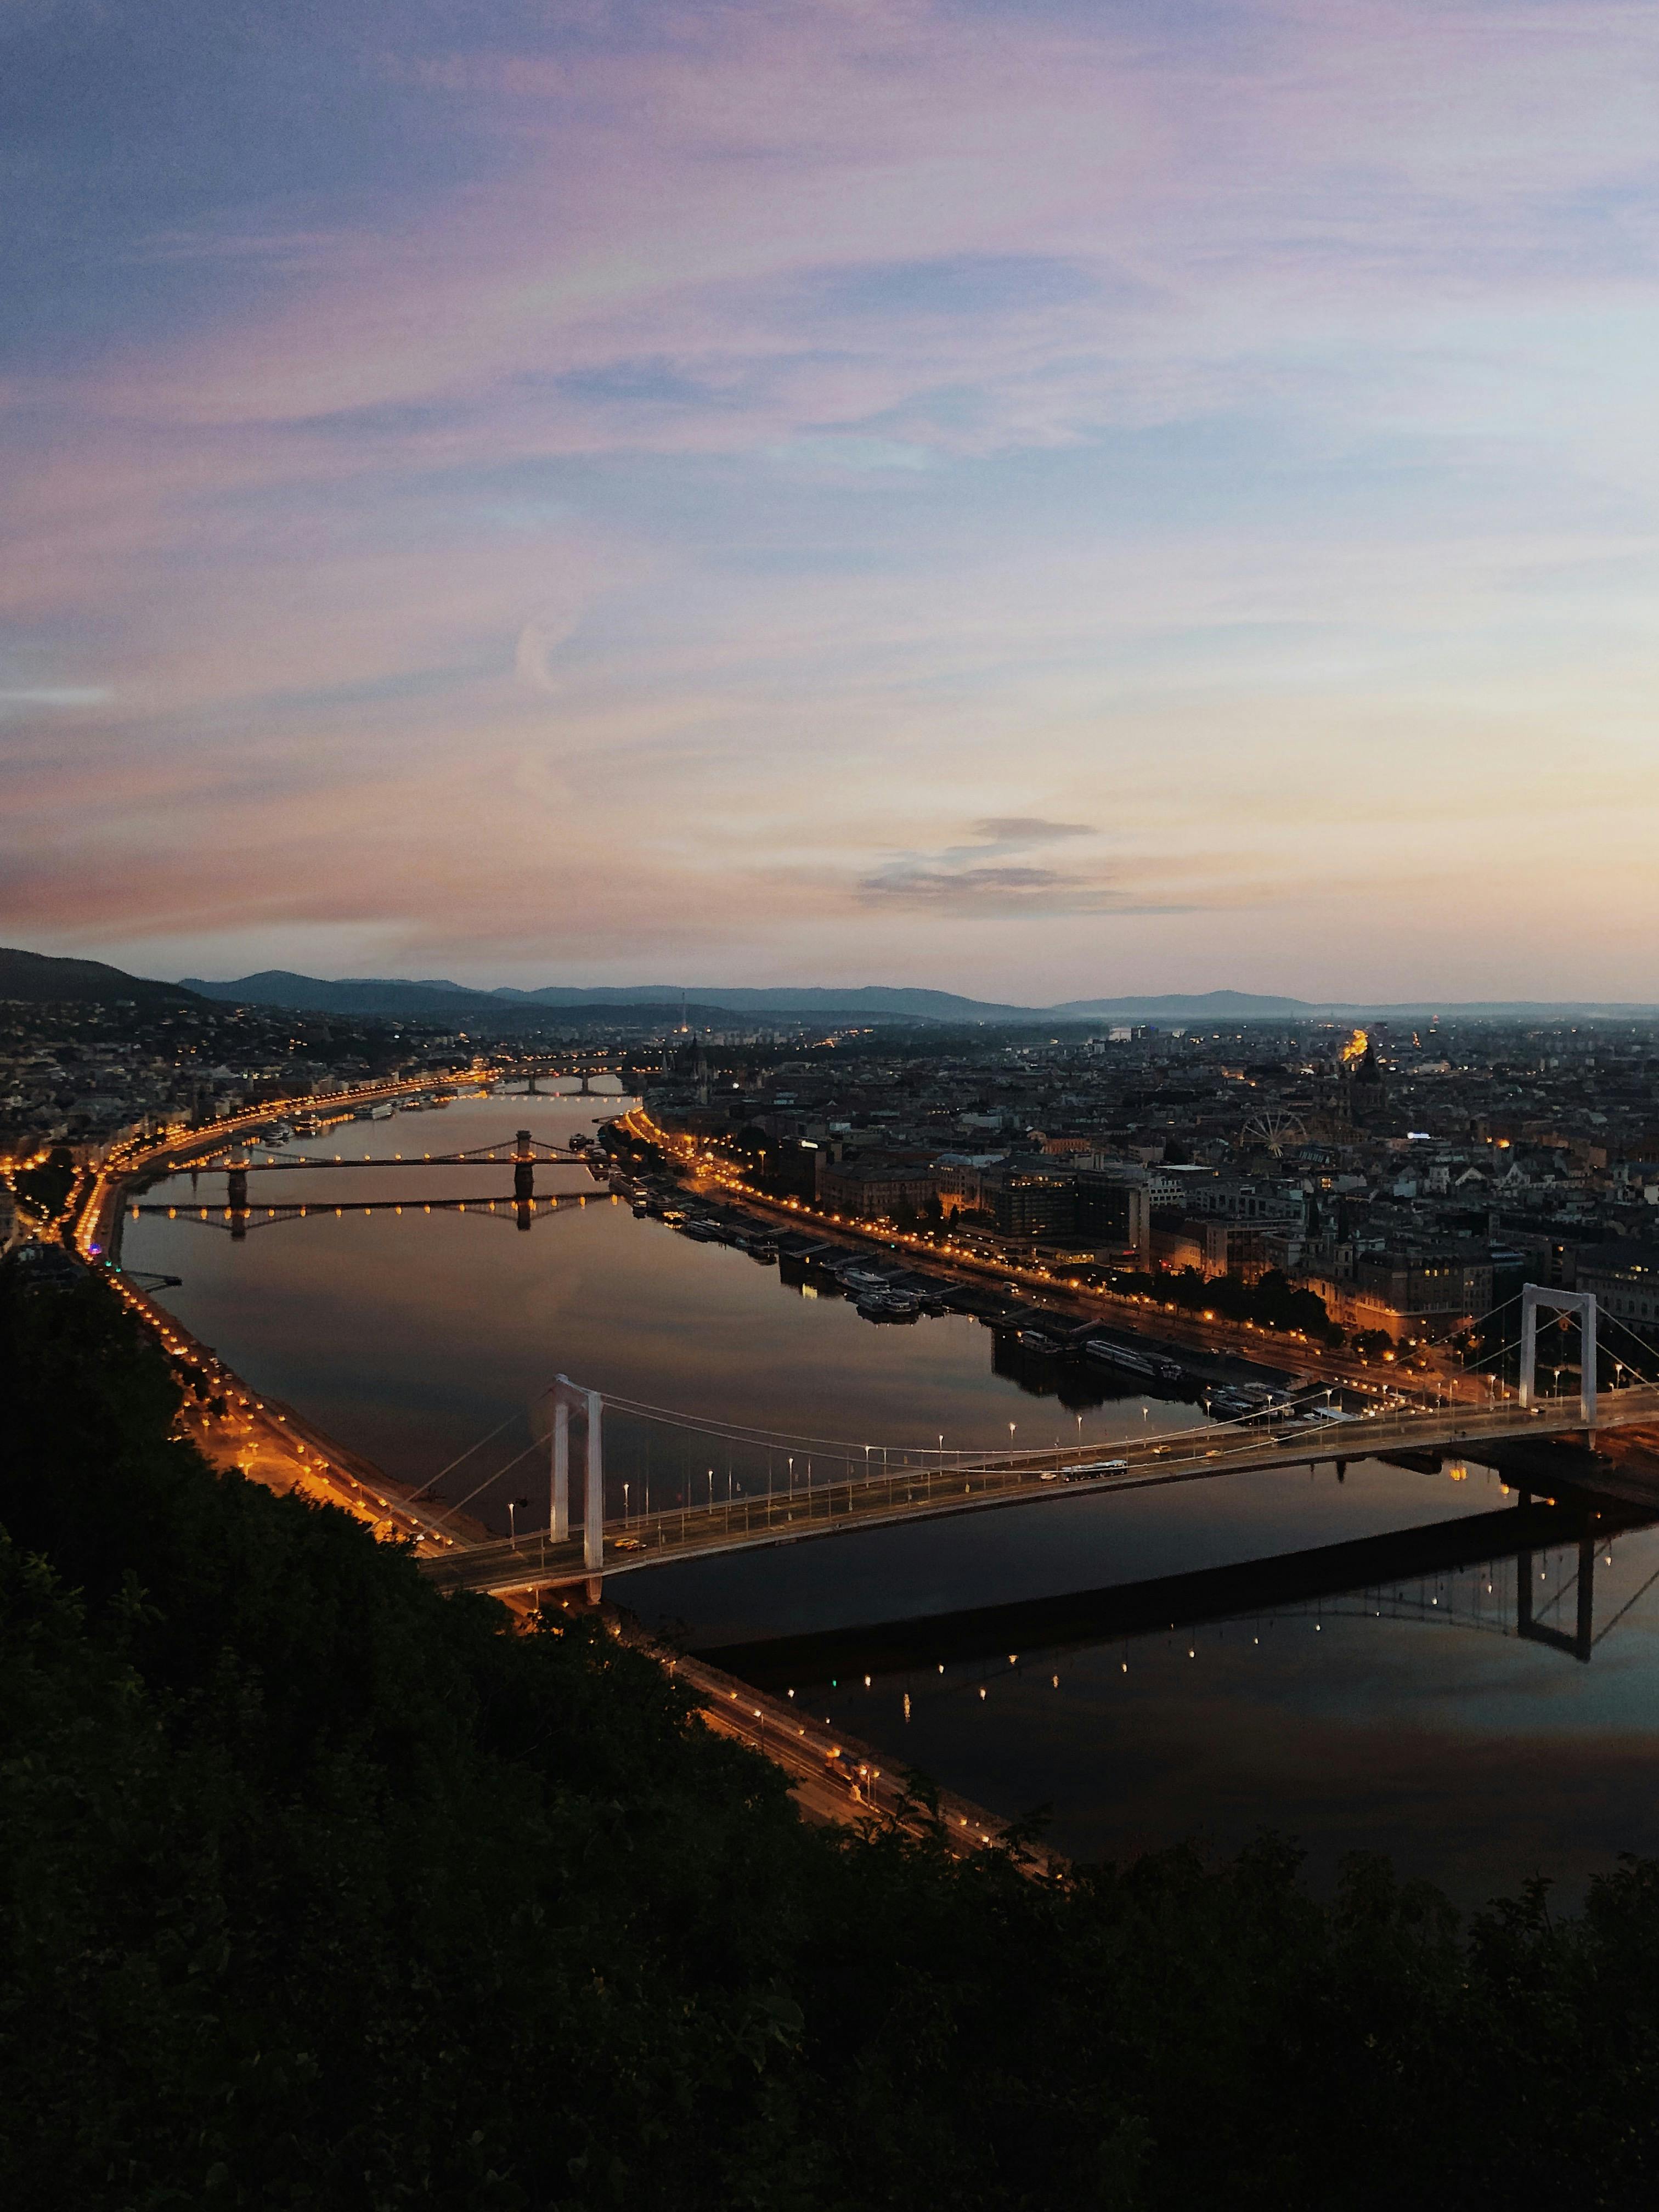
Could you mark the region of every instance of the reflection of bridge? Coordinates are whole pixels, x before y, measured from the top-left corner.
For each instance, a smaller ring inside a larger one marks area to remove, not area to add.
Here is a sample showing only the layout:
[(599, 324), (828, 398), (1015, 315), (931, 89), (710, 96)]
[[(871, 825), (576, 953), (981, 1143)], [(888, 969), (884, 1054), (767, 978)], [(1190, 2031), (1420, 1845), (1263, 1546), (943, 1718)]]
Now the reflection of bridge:
[(127, 1218), (155, 1216), (204, 1225), (228, 1234), (240, 1242), (251, 1231), (301, 1220), (331, 1220), (390, 1213), (395, 1217), (453, 1213), (513, 1224), (526, 1231), (538, 1221), (586, 1206), (589, 1193), (579, 1192), (531, 1197), (501, 1194), (442, 1198), (353, 1200), (339, 1203), (295, 1202), (269, 1206), (212, 1206), (158, 1203), (131, 1203), (127, 1208)]
[[(1040, 1452), (960, 1452), (808, 1439), (701, 1421), (559, 1382), (552, 1394), (556, 1407), (546, 1530), (474, 1546), (428, 1563), (442, 1586), (503, 1593), (659, 1564), (976, 1510), (1316, 1463), (1451, 1450), (1479, 1452), (1481, 1443), (1659, 1421), (1659, 1384), (1634, 1383), (1596, 1395), (1592, 1360), (1576, 1398), (1538, 1398), (1528, 1375), (1517, 1395), (1396, 1405), (1350, 1416), (1306, 1401), (1274, 1422), (1255, 1417), (1127, 1441), (1109, 1455), (1094, 1443)], [(672, 1502), (651, 1510), (647, 1474), (641, 1510), (607, 1517), (602, 1430), (606, 1413), (684, 1429), (725, 1450), (727, 1495), (718, 1498), (711, 1464), (707, 1499), (699, 1504), (690, 1483), (676, 1486)], [(572, 1410), (587, 1425), (586, 1498), (581, 1539), (569, 1535), (568, 1430)], [(1531, 1340), (1535, 1305), (1560, 1294), (1528, 1291), (1523, 1334)]]
[[(1619, 1535), (1659, 1521), (1658, 1489), (1649, 1510), (1608, 1498), (1580, 1497), (1550, 1504), (1521, 1492), (1512, 1507), (1287, 1554), (1061, 1595), (754, 1642), (703, 1652), (708, 1662), (763, 1689), (994, 1662), (998, 1674), (1022, 1656), (1121, 1643), (1166, 1634), (1273, 1615), (1404, 1619), (1534, 1641), (1584, 1662), (1635, 1600), (1627, 1601), (1597, 1632), (1593, 1625), (1596, 1555)], [(1539, 1560), (1556, 1562), (1559, 1571), (1540, 1592)]]

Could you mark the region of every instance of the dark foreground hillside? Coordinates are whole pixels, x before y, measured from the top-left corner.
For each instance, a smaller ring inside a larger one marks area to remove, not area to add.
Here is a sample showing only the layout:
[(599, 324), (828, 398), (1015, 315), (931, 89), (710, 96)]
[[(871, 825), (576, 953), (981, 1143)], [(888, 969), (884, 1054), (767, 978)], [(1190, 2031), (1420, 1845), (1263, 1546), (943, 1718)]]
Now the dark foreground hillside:
[(406, 1557), (379, 1548), (345, 1517), (216, 1478), (168, 1433), (174, 1394), (164, 1366), (101, 1286), (31, 1290), (0, 1281), (0, 2199), (13, 2206), (860, 2208), (1262, 2207), (1650, 2205), (1659, 2184), (1659, 1867), (1613, 1870), (1575, 1920), (1529, 1899), (1461, 1930), (1443, 1901), (1358, 1864), (1334, 1905), (1313, 1900), (1276, 1844), (1212, 1868), (1182, 1852), (1048, 1888), (997, 1863), (958, 1867), (932, 1847), (801, 1828), (771, 1769), (704, 1734), (647, 1660), (581, 1632), (519, 1634), (488, 1601), (433, 1597)]

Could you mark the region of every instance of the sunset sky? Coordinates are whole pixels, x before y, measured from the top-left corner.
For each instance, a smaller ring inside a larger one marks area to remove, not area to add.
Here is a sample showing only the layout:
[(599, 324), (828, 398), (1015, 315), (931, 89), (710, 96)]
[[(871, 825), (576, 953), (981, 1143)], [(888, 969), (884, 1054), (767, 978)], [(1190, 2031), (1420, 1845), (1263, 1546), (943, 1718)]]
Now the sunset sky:
[(1659, 998), (1659, 17), (1647, 0), (774, 1), (774, 4), (425, 0), (10, 0), (0, 14), (0, 744), (3, 941), (176, 975), (283, 967), (500, 982), (914, 982), (1025, 1000), (1228, 986), (1315, 996)]

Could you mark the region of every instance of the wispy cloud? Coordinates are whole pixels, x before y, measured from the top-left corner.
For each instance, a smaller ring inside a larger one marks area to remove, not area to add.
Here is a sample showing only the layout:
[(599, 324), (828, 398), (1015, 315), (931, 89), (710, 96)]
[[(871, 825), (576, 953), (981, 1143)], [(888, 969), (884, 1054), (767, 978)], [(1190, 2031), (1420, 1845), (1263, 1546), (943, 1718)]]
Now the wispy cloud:
[(1038, 817), (1014, 816), (985, 817), (972, 824), (977, 845), (949, 848), (945, 857), (969, 856), (975, 852), (1016, 850), (1087, 837), (1097, 834), (1091, 824), (1052, 821)]
[(860, 879), (858, 894), (868, 904), (966, 916), (1044, 917), (1066, 915), (1170, 910), (1149, 906), (1125, 893), (1110, 868), (1062, 870), (1018, 859), (1018, 855), (1096, 835), (1090, 826), (1025, 817), (990, 817), (975, 823), (975, 842), (945, 847), (936, 853), (899, 855)]
[(61, 685), (0, 689), (0, 708), (81, 708), (100, 706), (108, 702), (114, 695), (106, 687)]
[(860, 880), (860, 891), (870, 903), (977, 915), (1038, 916), (1111, 911), (1123, 903), (1109, 884), (1079, 875), (1028, 866), (945, 867), (896, 863)]

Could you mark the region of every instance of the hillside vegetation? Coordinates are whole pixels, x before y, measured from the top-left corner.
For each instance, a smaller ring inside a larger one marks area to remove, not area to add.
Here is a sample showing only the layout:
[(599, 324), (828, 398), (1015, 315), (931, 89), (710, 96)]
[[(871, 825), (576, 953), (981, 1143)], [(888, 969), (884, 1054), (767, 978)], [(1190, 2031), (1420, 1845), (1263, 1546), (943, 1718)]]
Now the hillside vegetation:
[(0, 947), (0, 1000), (38, 1004), (83, 1002), (109, 1005), (125, 1003), (148, 1008), (175, 1004), (184, 1008), (199, 1003), (195, 994), (181, 987), (130, 975), (118, 968), (96, 961), (40, 955), (21, 949)]
[(176, 1391), (164, 1363), (101, 1285), (30, 1290), (0, 1269), (0, 1373), (7, 1410), (0, 1538), (0, 2198), (15, 2206), (809, 2208), (1239, 2208), (1650, 2204), (1659, 2168), (1659, 1867), (1613, 1869), (1577, 1918), (1553, 1919), (1537, 1893), (1462, 1929), (1436, 1893), (1356, 1863), (1334, 1901), (1313, 1898), (1280, 1843), (1213, 1866), (1183, 1850), (1050, 1887), (996, 1859), (958, 1865), (938, 1844), (802, 1826), (773, 1769), (705, 1732), (649, 1660), (586, 1631), (520, 1632), (490, 1601), (434, 1596), (406, 1554), (379, 1546), (346, 1516), (214, 1475), (171, 1431)]

